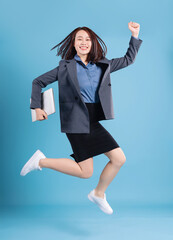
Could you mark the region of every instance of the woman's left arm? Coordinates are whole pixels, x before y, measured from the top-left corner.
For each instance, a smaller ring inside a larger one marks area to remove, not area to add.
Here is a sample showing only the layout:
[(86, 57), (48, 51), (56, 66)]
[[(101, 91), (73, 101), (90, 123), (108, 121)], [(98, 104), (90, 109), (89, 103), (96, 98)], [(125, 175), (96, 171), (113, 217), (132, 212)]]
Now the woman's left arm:
[(108, 61), (110, 61), (110, 73), (118, 70), (128, 66), (134, 62), (139, 49), (143, 41), (138, 37), (140, 28), (140, 25), (137, 23), (133, 22), (129, 22), (128, 25), (128, 27), (132, 33), (132, 35), (129, 43), (129, 47), (124, 57), (116, 58), (114, 58)]

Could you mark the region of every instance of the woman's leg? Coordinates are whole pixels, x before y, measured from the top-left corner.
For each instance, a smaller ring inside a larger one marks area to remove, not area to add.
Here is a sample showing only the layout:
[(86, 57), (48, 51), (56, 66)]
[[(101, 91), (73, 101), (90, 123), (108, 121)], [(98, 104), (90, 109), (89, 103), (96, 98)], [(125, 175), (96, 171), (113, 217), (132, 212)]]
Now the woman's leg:
[(125, 162), (126, 160), (126, 158), (121, 148), (119, 147), (108, 152), (104, 153), (110, 160), (105, 167), (102, 172), (100, 176), (99, 182), (96, 188), (95, 189), (95, 194), (98, 196), (103, 198), (104, 197), (104, 193), (108, 186), (112, 181), (117, 174), (120, 169)]
[(78, 163), (75, 161), (71, 159), (65, 158), (44, 158), (39, 161), (39, 166), (42, 168), (49, 168), (66, 174), (82, 178), (88, 178), (92, 175), (93, 167), (93, 158), (89, 158), (83, 161)]

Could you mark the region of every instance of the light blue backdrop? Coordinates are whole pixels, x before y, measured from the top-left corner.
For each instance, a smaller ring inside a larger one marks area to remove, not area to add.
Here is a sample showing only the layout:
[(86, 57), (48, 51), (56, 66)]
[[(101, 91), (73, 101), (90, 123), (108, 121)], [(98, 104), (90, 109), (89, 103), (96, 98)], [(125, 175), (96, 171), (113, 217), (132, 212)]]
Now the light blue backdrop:
[(173, 80), (172, 76), (173, 54), (172, 46), (173, 40), (171, 2), (167, 0), (163, 2), (153, 1), (140, 1), (135, 0), (129, 1), (90, 1), (84, 2), (78, 1), (18, 1), (3, 1), (0, 14), (1, 18), (0, 30), (1, 34), (1, 42), (0, 46), (1, 58), (1, 142), (0, 193), (1, 205), (49, 204), (68, 203), (88, 203), (87, 195), (96, 185), (102, 170), (109, 160), (104, 154), (94, 157), (94, 175), (88, 179), (82, 179), (68, 175), (49, 169), (45, 169), (41, 172), (33, 172), (24, 177), (20, 177), (20, 171), (24, 164), (38, 148), (48, 157), (53, 158), (69, 157), (72, 152), (70, 144), (64, 133), (60, 132), (59, 106), (58, 99), (58, 82), (47, 86), (43, 91), (53, 86), (56, 103), (56, 114), (49, 116), (48, 120), (31, 123), (30, 102), (32, 80), (38, 76), (54, 68), (58, 65), (61, 58), (56, 56), (56, 49), (50, 52), (50, 49), (61, 41), (74, 29), (79, 26), (87, 26), (97, 33), (106, 44), (108, 49), (107, 59), (124, 56), (127, 50), (131, 34), (128, 28), (128, 22), (133, 21), (140, 24), (139, 38), (143, 40), (134, 64), (126, 68), (111, 74), (115, 116), (115, 120), (101, 121), (102, 125), (109, 131), (119, 144), (126, 156), (126, 162), (106, 191), (109, 196), (110, 202), (115, 202), (131, 204), (171, 204), (173, 199), (173, 176), (172, 172), (173, 164), (173, 129), (172, 125), (173, 121), (172, 107), (173, 99)]

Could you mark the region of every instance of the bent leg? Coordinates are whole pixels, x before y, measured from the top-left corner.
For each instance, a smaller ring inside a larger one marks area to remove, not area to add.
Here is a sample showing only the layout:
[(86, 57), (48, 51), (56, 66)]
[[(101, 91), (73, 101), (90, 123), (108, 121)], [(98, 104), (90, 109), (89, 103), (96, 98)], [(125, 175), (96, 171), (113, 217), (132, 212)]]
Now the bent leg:
[(75, 161), (71, 159), (65, 158), (45, 158), (40, 160), (39, 165), (42, 168), (49, 168), (66, 174), (82, 178), (87, 178), (90, 176), (92, 169), (93, 164), (93, 160), (94, 159), (90, 158), (78, 163)]
[(108, 152), (104, 153), (110, 160), (105, 167), (102, 172), (100, 176), (99, 182), (95, 190), (96, 195), (100, 197), (104, 197), (104, 193), (108, 186), (112, 181), (117, 174), (120, 169), (125, 162), (126, 160), (126, 158), (121, 148), (119, 147)]

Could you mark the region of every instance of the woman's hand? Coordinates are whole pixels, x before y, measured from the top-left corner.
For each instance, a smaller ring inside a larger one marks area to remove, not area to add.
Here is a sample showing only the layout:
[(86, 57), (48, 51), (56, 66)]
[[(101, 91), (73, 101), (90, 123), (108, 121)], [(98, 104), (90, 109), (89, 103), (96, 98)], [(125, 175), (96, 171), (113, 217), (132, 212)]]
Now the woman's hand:
[(138, 37), (140, 28), (140, 24), (139, 24), (135, 22), (132, 22), (132, 21), (128, 23), (128, 27), (131, 32), (132, 32), (132, 36), (137, 37)]
[(36, 120), (40, 120), (39, 121), (43, 120), (48, 119), (47, 114), (45, 111), (39, 108), (37, 108), (35, 109), (36, 113)]

